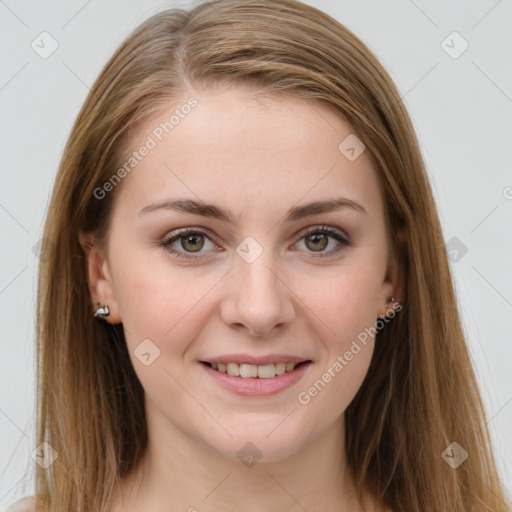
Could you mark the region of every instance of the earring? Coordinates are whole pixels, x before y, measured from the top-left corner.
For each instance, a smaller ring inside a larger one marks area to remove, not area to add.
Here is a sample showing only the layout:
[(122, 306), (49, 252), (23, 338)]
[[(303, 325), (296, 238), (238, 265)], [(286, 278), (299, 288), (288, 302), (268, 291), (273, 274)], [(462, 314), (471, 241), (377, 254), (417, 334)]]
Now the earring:
[[(388, 297), (386, 301), (386, 306), (388, 306), (390, 304), (395, 302), (395, 298), (393, 297)], [(383, 319), (388, 317), (387, 316), (386, 313), (382, 314), (379, 314), (379, 319)]]
[(94, 317), (103, 317), (111, 315), (109, 310), (108, 305), (106, 305), (102, 307), (98, 308), (94, 314)]

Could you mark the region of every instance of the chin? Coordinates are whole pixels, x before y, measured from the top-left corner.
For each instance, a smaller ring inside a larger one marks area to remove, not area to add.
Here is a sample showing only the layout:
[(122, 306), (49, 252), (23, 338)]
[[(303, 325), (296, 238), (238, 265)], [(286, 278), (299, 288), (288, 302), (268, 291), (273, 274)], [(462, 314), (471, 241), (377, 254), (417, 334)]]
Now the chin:
[(224, 434), (221, 439), (215, 439), (205, 440), (212, 448), (225, 458), (232, 460), (238, 460), (250, 467), (256, 463), (272, 463), (284, 460), (300, 450), (306, 439), (288, 425), (278, 426), (283, 418), (279, 420), (262, 424), (259, 429), (254, 427), (249, 429), (242, 425), (226, 427), (233, 437)]

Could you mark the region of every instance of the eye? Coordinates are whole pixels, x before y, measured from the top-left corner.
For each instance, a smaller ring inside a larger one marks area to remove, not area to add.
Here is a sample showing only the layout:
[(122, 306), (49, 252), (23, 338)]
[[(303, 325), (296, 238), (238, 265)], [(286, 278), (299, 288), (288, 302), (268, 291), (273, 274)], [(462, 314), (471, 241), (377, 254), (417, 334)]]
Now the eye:
[[(303, 233), (300, 241), (305, 240), (306, 247), (310, 252), (319, 253), (313, 257), (325, 257), (339, 252), (351, 244), (341, 230), (327, 226), (316, 226)], [(193, 256), (194, 253), (200, 254), (202, 249), (205, 245), (204, 239), (206, 239), (215, 247), (207, 232), (198, 228), (186, 228), (164, 239), (159, 244), (167, 250), (178, 257), (192, 260), (200, 258), (202, 256)], [(333, 239), (337, 241), (336, 248), (326, 251), (325, 250), (329, 243), (329, 239)], [(177, 241), (183, 250), (179, 250), (174, 246)]]
[[(199, 256), (190, 256), (191, 253), (198, 253), (204, 246), (204, 238), (205, 238), (211, 241), (206, 232), (197, 228), (185, 228), (179, 232), (162, 240), (161, 245), (174, 255), (187, 259), (197, 259)], [(174, 243), (180, 241), (181, 248), (187, 251), (192, 251), (189, 253), (180, 251), (173, 247)]]
[[(315, 257), (324, 257), (339, 253), (342, 250), (350, 245), (348, 238), (338, 229), (327, 226), (316, 226), (318, 227), (309, 228), (304, 234), (300, 241), (304, 240), (307, 248), (313, 252), (320, 253)], [(334, 249), (327, 251), (323, 250), (329, 245), (329, 238), (336, 240), (337, 243)]]

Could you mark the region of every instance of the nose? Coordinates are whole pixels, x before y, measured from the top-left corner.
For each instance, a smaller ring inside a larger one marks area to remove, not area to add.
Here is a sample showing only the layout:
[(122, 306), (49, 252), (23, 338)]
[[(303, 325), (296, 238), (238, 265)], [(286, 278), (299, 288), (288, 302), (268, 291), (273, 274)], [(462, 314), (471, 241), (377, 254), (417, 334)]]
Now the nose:
[(273, 335), (274, 331), (281, 330), (291, 323), (295, 315), (294, 301), (296, 297), (282, 270), (276, 264), (270, 250), (264, 250), (256, 260), (249, 263), (237, 255), (234, 259), (234, 268), (226, 278), (226, 295), (221, 305), (221, 317), (225, 324), (241, 331), (245, 330), (253, 337), (269, 337)]

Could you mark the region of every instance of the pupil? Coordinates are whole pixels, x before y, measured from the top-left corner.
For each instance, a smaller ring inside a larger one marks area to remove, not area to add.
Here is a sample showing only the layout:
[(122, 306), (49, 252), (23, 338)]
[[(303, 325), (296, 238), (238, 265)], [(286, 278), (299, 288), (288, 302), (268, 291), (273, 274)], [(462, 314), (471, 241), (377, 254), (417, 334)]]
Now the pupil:
[[(313, 241), (314, 246), (313, 248), (319, 249), (317, 248), (323, 249), (326, 247), (326, 243), (327, 239), (324, 234), (321, 234), (317, 235), (312, 235), (308, 238)], [(324, 242), (323, 244), (321, 243)]]
[(186, 249), (188, 248), (184, 245), (190, 243), (191, 239), (192, 241), (191, 243), (192, 245), (189, 249), (191, 248), (194, 251), (200, 250), (202, 246), (202, 244), (198, 245), (197, 240), (201, 237), (197, 235), (188, 235), (185, 239), (185, 243), (182, 243), (182, 247)]

